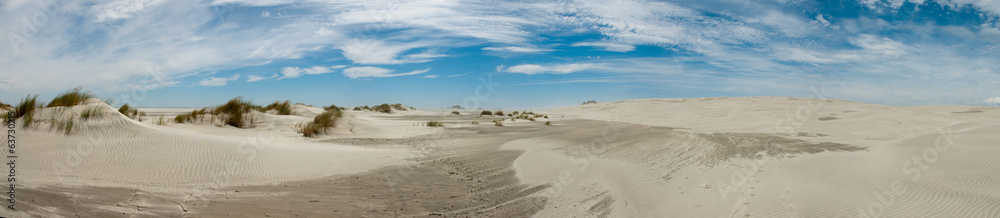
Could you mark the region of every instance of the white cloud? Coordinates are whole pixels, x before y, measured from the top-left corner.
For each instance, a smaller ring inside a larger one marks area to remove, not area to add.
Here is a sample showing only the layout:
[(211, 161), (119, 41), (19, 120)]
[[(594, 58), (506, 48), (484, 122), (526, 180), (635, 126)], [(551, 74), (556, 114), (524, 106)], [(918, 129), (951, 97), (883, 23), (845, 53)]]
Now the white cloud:
[(268, 79), (275, 78), (279, 76), (278, 74), (273, 74), (272, 76), (268, 77), (264, 77), (255, 75), (251, 75), (247, 76), (247, 82), (254, 82), (263, 80)]
[(443, 55), (428, 53), (422, 53), (406, 55), (401, 58), (397, 58), (400, 54), (417, 48), (430, 46), (429, 42), (411, 43), (403, 43), (389, 44), (380, 40), (357, 40), (340, 47), (344, 56), (355, 63), (362, 64), (390, 64), (419, 63), (428, 62), (435, 58), (445, 56)]
[(422, 70), (417, 70), (405, 73), (392, 74), (393, 70), (377, 67), (366, 66), (364, 67), (351, 67), (343, 70), (343, 74), (347, 77), (351, 78), (374, 77), (393, 77), (400, 76), (413, 75), (420, 74), (428, 72), (430, 68)]
[(860, 36), (850, 39), (850, 43), (863, 49), (873, 54), (888, 57), (898, 57), (906, 54), (906, 46), (901, 43), (888, 38), (880, 37), (868, 34), (861, 34)]
[(227, 84), (228, 82), (236, 80), (240, 78), (240, 74), (235, 74), (230, 77), (227, 78), (223, 77), (210, 77), (203, 80), (199, 81), (199, 84), (203, 86), (222, 86)]
[(585, 63), (576, 63), (572, 64), (553, 65), (545, 66), (533, 64), (527, 64), (512, 66), (504, 69), (503, 66), (498, 67), (498, 70), (502, 72), (519, 73), (531, 75), (536, 74), (546, 73), (555, 74), (565, 74), (587, 70), (595, 67), (595, 64)]
[(449, 75), (446, 77), (455, 77), (467, 75), (470, 73), (464, 73), (462, 74), (457, 74)]
[(602, 50), (618, 52), (629, 52), (635, 49), (634, 45), (620, 43), (610, 42), (598, 41), (596, 42), (577, 42), (572, 44), (572, 46), (577, 47), (603, 47)]
[(509, 46), (507, 47), (484, 47), (483, 50), (492, 51), (516, 52), (525, 53), (536, 53), (549, 52), (554, 51), (553, 49), (541, 48), (520, 47), (516, 46)]
[(990, 98), (983, 100), (984, 103), (989, 104), (1000, 105), (1000, 97), (992, 97), (994, 98)]
[(265, 11), (261, 13), (261, 17), (270, 17), (270, 13), (269, 11)]
[(424, 78), (437, 78), (440, 76), (438, 75), (428, 75), (424, 76)]
[(279, 79), (297, 78), (303, 75), (311, 75), (331, 73), (332, 71), (330, 67), (314, 66), (310, 68), (288, 67), (282, 68), (281, 72), (282, 76)]
[(98, 22), (128, 18), (132, 17), (136, 13), (144, 10), (148, 4), (152, 2), (148, 0), (121, 0), (119, 1), (115, 1), (96, 7), (96, 18)]

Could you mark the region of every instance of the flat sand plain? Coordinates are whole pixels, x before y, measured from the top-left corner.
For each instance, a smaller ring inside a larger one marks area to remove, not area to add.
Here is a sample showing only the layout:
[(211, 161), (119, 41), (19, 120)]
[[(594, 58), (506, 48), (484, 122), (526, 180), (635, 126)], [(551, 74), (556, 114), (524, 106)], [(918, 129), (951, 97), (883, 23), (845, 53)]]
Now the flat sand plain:
[[(461, 115), (450, 114), (451, 110), (398, 111), (392, 114), (349, 111), (328, 134), (315, 138), (303, 138), (296, 127), (324, 110), (296, 104), (295, 115), (258, 114), (258, 125), (249, 129), (216, 126), (209, 122), (156, 124), (160, 121), (191, 110), (183, 108), (144, 108), (143, 122), (126, 118), (98, 100), (70, 108), (41, 108), (32, 127), (18, 126), (17, 211), (3, 210), (0, 215), (15, 217), (269, 217), (437, 217), (869, 217), (1000, 217), (1000, 124), (1000, 107), (942, 106), (896, 107), (837, 100), (773, 97), (648, 99), (592, 104), (542, 111), (549, 119), (505, 121), (502, 128), (491, 122), (501, 117), (479, 117), (480, 110), (461, 110)], [(105, 112), (78, 122), (68, 136), (53, 124), (95, 106)], [(445, 122), (445, 128), (424, 126), (430, 120)]]

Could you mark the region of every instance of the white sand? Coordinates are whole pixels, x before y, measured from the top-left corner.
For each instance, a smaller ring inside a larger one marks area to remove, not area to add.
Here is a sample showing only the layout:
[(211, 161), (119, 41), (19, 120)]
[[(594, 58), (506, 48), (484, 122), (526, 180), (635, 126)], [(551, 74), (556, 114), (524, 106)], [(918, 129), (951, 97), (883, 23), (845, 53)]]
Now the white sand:
[[(1000, 149), (1000, 107), (942, 106), (896, 107), (832, 100), (762, 97), (747, 98), (647, 99), (585, 105), (547, 111), (561, 116), (680, 128), (678, 131), (701, 133), (741, 132), (746, 133), (772, 133), (815, 142), (835, 142), (868, 147), (869, 151), (831, 152), (759, 159), (735, 158), (716, 165), (687, 164), (665, 166), (656, 164), (705, 155), (712, 150), (699, 149), (697, 140), (690, 142), (663, 141), (652, 147), (634, 146), (629, 149), (645, 149), (587, 156), (568, 155), (567, 151), (581, 144), (542, 138), (525, 139), (507, 143), (504, 148), (528, 151), (514, 163), (518, 178), (530, 184), (551, 184), (559, 187), (542, 194), (551, 196), (549, 204), (538, 215), (545, 217), (569, 216), (582, 217), (605, 215), (620, 217), (875, 217), (1000, 217)], [(619, 138), (609, 142), (610, 146), (622, 146), (638, 142), (633, 138)], [(670, 179), (656, 178), (652, 175), (669, 171)], [(790, 116), (797, 124), (775, 124)], [(622, 156), (618, 153), (645, 154), (641, 156)], [(837, 117), (822, 122), (819, 117)], [(686, 152), (668, 152), (683, 147)], [(803, 119), (794, 118), (797, 110)]]
[(19, 181), (26, 185), (37, 186), (54, 184), (92, 186), (121, 186), (148, 189), (171, 188), (212, 187), (258, 184), (273, 184), (281, 181), (298, 180), (365, 171), (379, 167), (406, 163), (413, 151), (378, 149), (312, 142), (319, 139), (307, 139), (296, 133), (291, 123), (295, 123), (312, 120), (311, 116), (322, 110), (317, 108), (296, 108), (302, 115), (279, 116), (262, 114), (258, 128), (242, 129), (231, 127), (218, 127), (208, 123), (155, 125), (160, 114), (171, 121), (174, 115), (192, 110), (171, 108), (155, 109), (143, 108), (148, 115), (143, 123), (123, 116), (104, 103), (93, 101), (90, 105), (80, 105), (64, 109), (40, 109), (38, 117), (54, 117), (64, 119), (59, 110), (79, 111), (91, 107), (101, 108), (104, 112), (83, 122), (78, 121), (70, 135), (51, 130), (47, 121), (18, 132), (23, 140), (17, 150), (20, 154), (18, 161)]

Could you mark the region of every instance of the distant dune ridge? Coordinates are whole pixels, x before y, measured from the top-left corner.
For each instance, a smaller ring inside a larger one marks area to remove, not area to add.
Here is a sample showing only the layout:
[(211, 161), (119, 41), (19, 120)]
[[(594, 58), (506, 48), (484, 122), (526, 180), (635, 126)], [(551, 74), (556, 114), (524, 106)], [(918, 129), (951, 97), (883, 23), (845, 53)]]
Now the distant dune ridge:
[[(25, 209), (16, 213), (2, 212), (4, 216), (109, 215), (166, 216), (170, 215), (313, 216), (473, 216), (477, 215), (557, 217), (880, 217), (998, 217), (1000, 213), (1000, 135), (1000, 108), (977, 106), (887, 106), (839, 100), (778, 97), (719, 98), (643, 99), (612, 102), (598, 102), (520, 115), (472, 111), (453, 114), (454, 109), (418, 110), (406, 106), (385, 104), (393, 113), (381, 113), (371, 107), (354, 110), (332, 106), (325, 109), (285, 101), (272, 104), (270, 112), (248, 111), (256, 124), (242, 128), (195, 121), (158, 123), (160, 117), (172, 118), (199, 110), (191, 108), (139, 108), (146, 115), (131, 119), (97, 98), (90, 98), (74, 106), (35, 108), (32, 126), (19, 126), (18, 185), (35, 197), (35, 203), (22, 199)], [(302, 127), (335, 110), (343, 114), (324, 134), (303, 138)], [(89, 190), (103, 190), (92, 199), (80, 197)], [(72, 122), (72, 131), (66, 131), (66, 124)], [(266, 205), (285, 205), (280, 210)]]

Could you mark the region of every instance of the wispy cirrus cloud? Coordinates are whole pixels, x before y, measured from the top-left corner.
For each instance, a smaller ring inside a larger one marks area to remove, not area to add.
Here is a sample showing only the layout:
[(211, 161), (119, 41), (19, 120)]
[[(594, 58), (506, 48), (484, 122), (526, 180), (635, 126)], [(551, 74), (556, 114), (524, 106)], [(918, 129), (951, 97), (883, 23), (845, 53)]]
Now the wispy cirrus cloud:
[(403, 73), (397, 73), (393, 74), (394, 70), (383, 68), (377, 67), (366, 66), (362, 67), (352, 67), (348, 68), (343, 71), (344, 76), (351, 78), (355, 78), (374, 77), (378, 78), (385, 77), (392, 77), (412, 75), (422, 74), (428, 72), (431, 68), (421, 70), (417, 70), (409, 72)]
[(509, 46), (505, 47), (484, 47), (483, 50), (490, 51), (512, 52), (529, 53), (541, 53), (554, 51), (553, 49), (543, 48), (522, 47), (514, 46)]
[(548, 74), (565, 74), (577, 72), (586, 70), (594, 68), (597, 65), (589, 63), (575, 63), (571, 64), (562, 64), (548, 65), (526, 64), (518, 65), (504, 68), (503, 66), (498, 66), (498, 71), (504, 72), (526, 74), (530, 75), (547, 73)]

